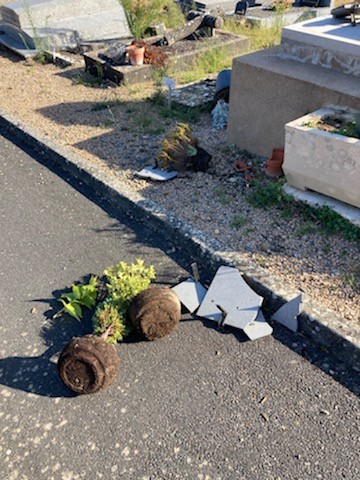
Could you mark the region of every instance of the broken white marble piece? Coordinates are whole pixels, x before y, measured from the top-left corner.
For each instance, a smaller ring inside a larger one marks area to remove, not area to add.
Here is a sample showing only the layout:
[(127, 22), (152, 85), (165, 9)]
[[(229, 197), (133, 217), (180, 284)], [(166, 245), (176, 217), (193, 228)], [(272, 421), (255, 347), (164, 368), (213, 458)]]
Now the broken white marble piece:
[(286, 303), (281, 307), (272, 315), (271, 319), (283, 325), (294, 332), (298, 331), (298, 322), (297, 318), (301, 311), (302, 305), (301, 306), (302, 300), (302, 295), (299, 295), (290, 301)]
[(263, 313), (261, 309), (259, 309), (258, 314), (255, 320), (247, 325), (243, 330), (244, 332), (250, 340), (255, 340), (267, 336), (271, 335), (274, 329), (266, 321), (264, 317)]
[(218, 304), (226, 314), (223, 325), (227, 325), (242, 329), (257, 317), (258, 311), (262, 303), (263, 299), (253, 291), (245, 281), (238, 270), (232, 267), (220, 266), (196, 315), (218, 322), (223, 318), (223, 313), (217, 306)]
[(137, 176), (142, 178), (149, 179), (157, 181), (166, 181), (174, 178), (178, 175), (176, 171), (169, 171), (156, 168), (149, 166), (146, 167), (144, 167), (141, 171), (137, 172), (136, 173)]
[(177, 295), (183, 305), (192, 313), (197, 309), (203, 300), (207, 291), (205, 287), (199, 282), (192, 279), (188, 279), (173, 287), (172, 289)]

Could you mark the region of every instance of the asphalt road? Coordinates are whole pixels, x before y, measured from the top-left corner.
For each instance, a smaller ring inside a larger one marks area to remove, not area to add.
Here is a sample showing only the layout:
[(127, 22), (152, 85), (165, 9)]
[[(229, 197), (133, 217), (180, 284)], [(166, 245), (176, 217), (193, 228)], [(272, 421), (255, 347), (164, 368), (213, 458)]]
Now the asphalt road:
[(253, 480), (360, 479), (359, 439), (360, 431), (359, 401), (356, 395), (360, 389), (359, 374), (349, 370), (324, 352), (318, 351), (305, 338), (277, 327), (274, 336), (254, 342), (247, 341), (236, 331), (220, 331), (197, 319), (186, 316), (174, 334), (160, 341), (126, 343), (118, 347), (121, 363), (120, 376), (108, 390), (89, 396), (74, 396), (62, 384), (56, 373), (56, 356), (68, 340), (89, 330), (89, 323), (80, 324), (71, 319), (50, 321), (57, 304), (54, 294), (90, 272), (101, 273), (105, 267), (120, 260), (131, 261), (139, 257), (156, 266), (160, 284), (173, 284), (183, 277), (191, 260), (181, 251), (172, 252), (171, 259), (165, 252), (173, 249), (163, 238), (117, 213), (93, 193), (53, 172), (4, 138), (0, 137), (0, 408), (0, 480), (47, 480), (190, 479), (195, 480), (236, 479)]

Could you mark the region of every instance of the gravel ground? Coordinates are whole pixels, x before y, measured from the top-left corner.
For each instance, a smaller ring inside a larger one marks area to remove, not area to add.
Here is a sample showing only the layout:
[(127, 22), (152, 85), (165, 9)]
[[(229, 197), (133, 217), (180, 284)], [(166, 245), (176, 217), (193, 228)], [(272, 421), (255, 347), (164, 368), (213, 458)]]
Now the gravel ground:
[(242, 158), (254, 167), (250, 176), (268, 182), (263, 173), (263, 159), (249, 157), (226, 143), (226, 132), (212, 129), (210, 113), (204, 113), (192, 126), (201, 146), (213, 155), (211, 169), (206, 173), (185, 173), (175, 180), (164, 184), (156, 184), (134, 178), (133, 173), (146, 165), (152, 164), (164, 135), (175, 125), (175, 120), (162, 116), (159, 107), (145, 99), (155, 91), (151, 85), (140, 85), (121, 87), (87, 85), (82, 68), (72, 67), (62, 70), (52, 65), (42, 65), (24, 62), (7, 53), (0, 53), (0, 107), (16, 115), (19, 119), (40, 130), (59, 143), (68, 147), (102, 169), (109, 170), (129, 186), (237, 250), (245, 260), (251, 260), (259, 264), (269, 273), (277, 276), (348, 319), (360, 323), (359, 285), (360, 279), (360, 247), (337, 236), (323, 235), (316, 226), (307, 223), (297, 215), (285, 218), (278, 209), (255, 209), (245, 200), (253, 182), (234, 170), (234, 161)]

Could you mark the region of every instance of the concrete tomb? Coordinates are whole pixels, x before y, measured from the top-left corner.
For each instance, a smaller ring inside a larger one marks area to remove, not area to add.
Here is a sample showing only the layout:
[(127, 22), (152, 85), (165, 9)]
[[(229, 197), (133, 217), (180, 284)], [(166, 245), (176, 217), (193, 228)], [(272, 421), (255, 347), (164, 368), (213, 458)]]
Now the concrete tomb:
[(285, 136), (284, 131), (285, 124), (297, 118), (330, 104), (349, 106), (360, 111), (360, 25), (352, 26), (350, 18), (335, 18), (328, 16), (307, 21), (283, 28), (281, 45), (234, 59), (230, 95), (228, 127), (228, 143), (236, 143), (239, 147), (268, 157), (274, 147), (284, 147)]

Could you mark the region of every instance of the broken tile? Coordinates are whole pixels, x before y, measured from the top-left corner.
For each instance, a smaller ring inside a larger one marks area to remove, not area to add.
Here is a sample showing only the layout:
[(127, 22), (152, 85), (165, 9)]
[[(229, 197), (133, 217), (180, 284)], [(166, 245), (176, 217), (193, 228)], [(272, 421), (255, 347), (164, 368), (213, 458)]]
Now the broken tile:
[(247, 325), (243, 330), (244, 332), (250, 340), (255, 340), (272, 334), (273, 328), (267, 323), (261, 310), (259, 310), (258, 314), (255, 320)]
[(297, 318), (301, 311), (302, 295), (299, 295), (290, 301), (286, 303), (281, 307), (272, 315), (271, 319), (283, 325), (294, 332), (298, 331), (298, 322)]
[(258, 295), (250, 288), (236, 268), (224, 266), (221, 266), (218, 270), (200, 307), (197, 313), (200, 316), (218, 322), (223, 318), (223, 314), (220, 308), (227, 313), (223, 324), (242, 329), (257, 317), (259, 308), (262, 304), (263, 298)]
[(179, 298), (181, 303), (192, 313), (198, 308), (206, 294), (206, 289), (201, 283), (196, 281), (192, 279), (188, 279), (173, 287), (172, 290), (176, 293)]
[(166, 181), (174, 178), (178, 175), (176, 171), (168, 171), (157, 168), (151, 167), (152, 166), (147, 166), (140, 171), (136, 172), (136, 176), (147, 179), (149, 179), (157, 181)]

